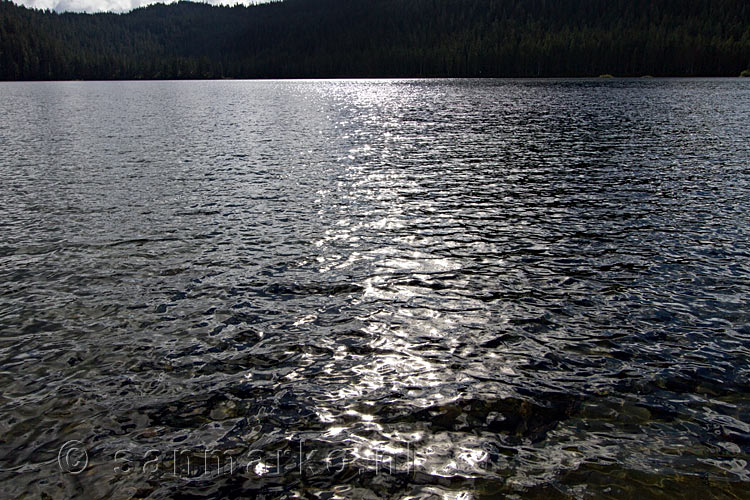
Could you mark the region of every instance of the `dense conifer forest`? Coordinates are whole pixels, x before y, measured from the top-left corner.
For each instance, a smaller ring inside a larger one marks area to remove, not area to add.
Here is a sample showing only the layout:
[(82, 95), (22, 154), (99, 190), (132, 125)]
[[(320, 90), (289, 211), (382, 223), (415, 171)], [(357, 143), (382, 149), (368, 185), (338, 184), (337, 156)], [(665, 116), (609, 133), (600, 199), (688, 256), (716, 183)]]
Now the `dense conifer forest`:
[(750, 2), (746, 0), (287, 0), (248, 7), (217, 7), (191, 2), (144, 7), (125, 14), (80, 14), (33, 10), (0, 0), (0, 80), (90, 79), (275, 78), (358, 77), (544, 77), (595, 76), (606, 73), (622, 76), (736, 76), (750, 66)]

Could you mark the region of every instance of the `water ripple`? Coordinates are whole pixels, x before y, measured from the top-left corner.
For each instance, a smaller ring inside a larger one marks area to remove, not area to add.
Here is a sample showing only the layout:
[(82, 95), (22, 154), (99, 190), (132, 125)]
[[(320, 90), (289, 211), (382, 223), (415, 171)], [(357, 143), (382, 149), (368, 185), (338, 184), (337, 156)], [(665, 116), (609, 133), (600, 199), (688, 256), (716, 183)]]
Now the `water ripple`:
[[(750, 357), (748, 181), (750, 90), (742, 80), (493, 81), (147, 82), (2, 84), (6, 126), (0, 131), (3, 240), (0, 244), (0, 401), (0, 472), (9, 498), (43, 495), (128, 498), (261, 497), (369, 498), (602, 497), (742, 497), (750, 477)], [(58, 451), (71, 441), (84, 443), (89, 465), (80, 475), (60, 472)]]

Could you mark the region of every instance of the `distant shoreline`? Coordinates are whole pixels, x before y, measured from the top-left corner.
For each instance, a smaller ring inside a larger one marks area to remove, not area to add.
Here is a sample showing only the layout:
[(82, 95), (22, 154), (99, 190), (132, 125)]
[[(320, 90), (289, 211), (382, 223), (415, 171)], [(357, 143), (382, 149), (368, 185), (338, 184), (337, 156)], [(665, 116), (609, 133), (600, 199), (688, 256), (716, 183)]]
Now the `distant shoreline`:
[(0, 81), (127, 80), (163, 80), (373, 78), (582, 78), (614, 75), (624, 77), (732, 77), (750, 73), (750, 11), (745, 0), (722, 0), (720, 9), (706, 0), (569, 0), (561, 3), (542, 0), (457, 0), (443, 3), (432, 0), (286, 0), (248, 6), (220, 7), (190, 2), (154, 4), (121, 14), (58, 13), (25, 8), (6, 0), (0, 0)]

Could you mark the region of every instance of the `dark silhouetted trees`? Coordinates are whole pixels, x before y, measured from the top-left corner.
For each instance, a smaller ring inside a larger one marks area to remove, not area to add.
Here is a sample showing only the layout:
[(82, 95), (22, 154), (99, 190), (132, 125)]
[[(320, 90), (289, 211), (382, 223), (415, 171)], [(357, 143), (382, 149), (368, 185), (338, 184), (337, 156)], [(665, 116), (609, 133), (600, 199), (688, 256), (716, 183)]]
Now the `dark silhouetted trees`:
[(190, 2), (141, 8), (126, 14), (78, 14), (33, 10), (0, 0), (0, 80), (70, 79), (253, 78), (338, 77), (497, 77), (594, 76), (607, 72), (621, 76), (736, 76), (750, 65), (750, 2), (743, 0), (290, 0), (248, 7), (216, 7)]

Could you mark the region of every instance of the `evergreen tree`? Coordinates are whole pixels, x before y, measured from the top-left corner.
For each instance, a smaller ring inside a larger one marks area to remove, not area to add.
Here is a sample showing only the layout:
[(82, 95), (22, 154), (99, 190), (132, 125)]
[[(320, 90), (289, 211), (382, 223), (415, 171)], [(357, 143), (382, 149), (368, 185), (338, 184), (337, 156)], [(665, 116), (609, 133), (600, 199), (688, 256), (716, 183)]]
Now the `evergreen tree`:
[(72, 14), (30, 9), (0, 0), (0, 80), (90, 79), (366, 77), (514, 77), (589, 76), (610, 73), (621, 76), (736, 76), (750, 66), (750, 3), (746, 0), (286, 0), (253, 6), (217, 7), (190, 2), (144, 7), (125, 14)]

